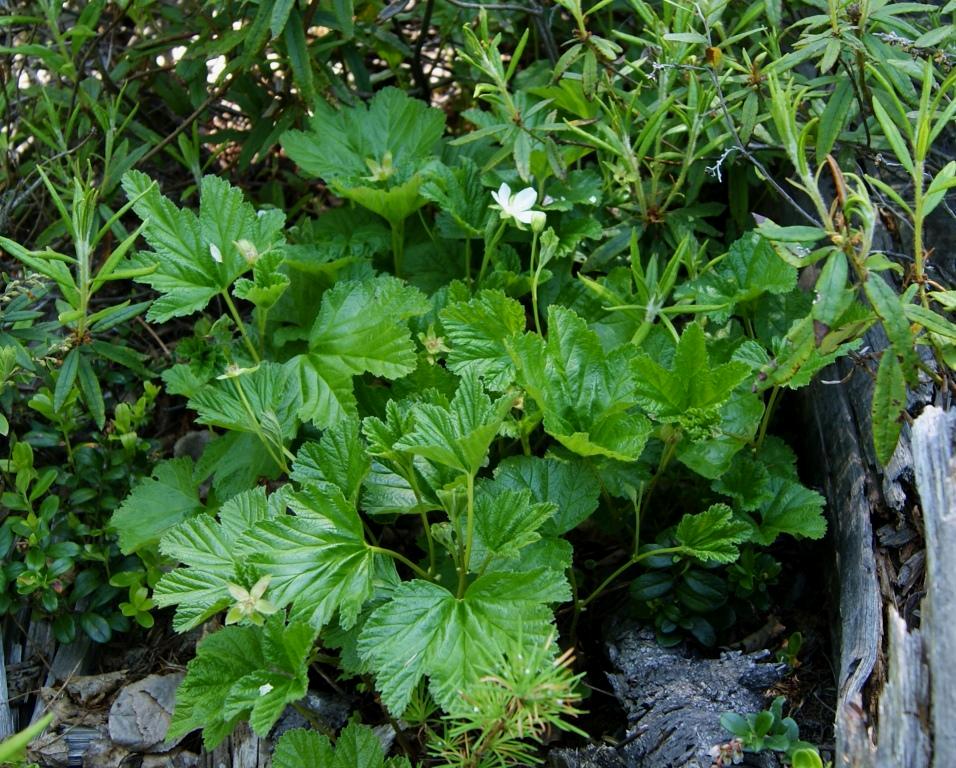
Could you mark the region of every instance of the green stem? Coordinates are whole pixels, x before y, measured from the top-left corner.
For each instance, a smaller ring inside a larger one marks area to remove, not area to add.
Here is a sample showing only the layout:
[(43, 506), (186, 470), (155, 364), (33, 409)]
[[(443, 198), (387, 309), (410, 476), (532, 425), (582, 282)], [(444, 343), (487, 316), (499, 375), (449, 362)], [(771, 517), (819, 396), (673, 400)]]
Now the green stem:
[(257, 415), (246, 395), (238, 379), (234, 377), (230, 379), (244, 408), (255, 426), (256, 433), (270, 455), (270, 456), (282, 470), (284, 474), (289, 475), (289, 470), (283, 452), (287, 450), (284, 445), (281, 452), (276, 453), (275, 446), (263, 431)]
[(427, 542), (429, 561), (428, 575), (434, 574), (435, 568), (435, 552), (434, 541), (430, 531), (430, 525), (428, 519), (427, 512), (423, 510), (419, 512)]
[(925, 293), (923, 239), (924, 215), (923, 209), (924, 195), (923, 183), (924, 163), (922, 159), (917, 159), (914, 164), (913, 180), (914, 184), (913, 228), (914, 246), (914, 259), (915, 277), (923, 305), (927, 307), (928, 303)]
[(64, 438), (64, 443), (67, 454), (68, 462), (72, 468), (74, 465), (74, 460), (73, 451), (69, 436), (67, 430), (60, 428)]
[(573, 565), (568, 570), (568, 581), (571, 587), (574, 610), (569, 632), (569, 642), (571, 647), (577, 646), (577, 638), (576, 631), (581, 609), (576, 578)]
[(466, 238), (465, 243), (465, 280), (470, 288), (472, 283), (471, 269), (472, 247), (472, 242), (471, 238)]
[(466, 533), (464, 552), (459, 569), (459, 580), (457, 594), (458, 599), (463, 597), (467, 581), (467, 574), (471, 556), (474, 528), (474, 477), (470, 472), (467, 476), (467, 510)]
[(678, 553), (683, 551), (683, 547), (679, 546), (649, 550), (642, 554), (638, 555), (633, 555), (610, 575), (586, 598), (580, 602), (581, 611), (585, 608), (606, 590), (608, 586), (622, 574), (632, 566), (652, 556), (655, 556)]
[[(426, 510), (421, 510), (420, 515), (427, 542), (429, 557), (429, 566), (428, 571), (429, 575), (434, 574), (436, 565), (434, 540), (431, 533)], [(416, 499), (416, 503), (420, 505), (423, 503), (423, 496), (420, 490), (415, 473), (413, 460), (409, 460), (405, 466), (407, 479), (412, 489)]]
[(634, 556), (638, 556), (640, 544), (641, 517), (643, 509), (645, 486), (642, 482), (638, 489), (637, 499), (633, 500), (635, 519), (635, 523), (634, 546), (633, 550)]
[(268, 310), (257, 308), (253, 311), (256, 319), (259, 347), (259, 351), (261, 355), (265, 355), (264, 342), (265, 344), (266, 327)]
[(645, 509), (651, 498), (654, 490), (659, 479), (669, 464), (675, 454), (677, 445), (680, 441), (680, 433), (676, 432), (665, 440), (665, 446), (663, 451), (656, 471), (648, 483), (646, 489), (642, 494), (641, 503), (636, 512), (639, 520), (642, 517), (643, 509)]
[(531, 456), (530, 435), (522, 429), (520, 436), (520, 440), (522, 448), (523, 456)]
[(227, 306), (229, 312), (237, 326), (241, 334), (246, 347), (250, 354), (255, 364), (261, 363), (261, 359), (253, 344), (246, 333), (245, 326), (233, 301), (227, 290), (224, 290), (220, 292)]
[(757, 449), (761, 447), (766, 435), (767, 429), (777, 401), (780, 390), (780, 386), (774, 386), (772, 390), (762, 418), (758, 434), (754, 447)]
[(535, 265), (538, 252), (539, 233), (534, 230), (533, 235), (530, 266), (532, 274), (531, 289), (533, 317), (535, 328), (539, 335), (543, 335), (539, 318), (537, 289), (540, 275), (540, 264), (537, 269)]
[(406, 557), (400, 553), (390, 549), (372, 545), (368, 545), (369, 550), (376, 554), (384, 555), (392, 558), (402, 563), (411, 569), (417, 575), (424, 579), (431, 581), (431, 576), (424, 570)]
[(394, 272), (396, 277), (402, 277), (403, 264), (404, 258), (405, 224), (404, 220), (393, 222), (391, 228), (391, 236), (394, 265)]
[(506, 227), (506, 222), (503, 220), (492, 238), (490, 242), (486, 243), (478, 276), (477, 282), (480, 286), (491, 258), (496, 251), (497, 247)]

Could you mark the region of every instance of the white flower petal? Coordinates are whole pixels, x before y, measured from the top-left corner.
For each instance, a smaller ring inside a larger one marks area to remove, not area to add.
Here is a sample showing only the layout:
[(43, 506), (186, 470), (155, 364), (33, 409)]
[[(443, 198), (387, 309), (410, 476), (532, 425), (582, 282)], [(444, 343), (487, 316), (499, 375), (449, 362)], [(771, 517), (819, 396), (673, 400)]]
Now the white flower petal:
[(243, 602), (249, 600), (250, 594), (247, 590), (240, 586), (235, 584), (230, 583), (226, 585), (231, 596), (238, 602)]
[(273, 685), (269, 683), (265, 683), (258, 688), (259, 695), (264, 696), (273, 690)]
[(512, 200), (513, 207), (517, 210), (528, 210), (533, 207), (537, 199), (537, 193), (533, 188), (528, 187), (515, 194)]
[(216, 244), (210, 244), (209, 249), (210, 255), (214, 262), (218, 263), (222, 263), (223, 259), (221, 251)]
[(536, 211), (524, 210), (515, 210), (513, 216), (520, 222), (524, 224), (530, 224), (535, 216)]
[(497, 191), (492, 191), (491, 195), (494, 200), (502, 209), (506, 209), (509, 204), (510, 196), (510, 188), (508, 184), (502, 183)]
[(252, 588), (249, 593), (251, 598), (255, 600), (260, 600), (265, 593), (271, 580), (271, 575), (267, 575), (260, 578)]

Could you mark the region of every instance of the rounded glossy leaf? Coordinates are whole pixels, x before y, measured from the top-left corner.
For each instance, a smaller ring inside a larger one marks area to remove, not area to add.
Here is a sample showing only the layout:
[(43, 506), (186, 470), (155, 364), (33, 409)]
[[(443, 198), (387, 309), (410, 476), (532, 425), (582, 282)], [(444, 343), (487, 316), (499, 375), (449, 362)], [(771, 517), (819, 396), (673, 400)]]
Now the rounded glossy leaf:
[(671, 573), (659, 571), (653, 571), (642, 574), (630, 585), (630, 594), (635, 600), (648, 601), (662, 596), (673, 590), (674, 582)]
[(721, 726), (726, 730), (735, 736), (742, 739), (747, 737), (750, 732), (750, 727), (748, 721), (742, 715), (732, 712), (725, 712), (720, 717)]
[(107, 642), (112, 636), (112, 630), (109, 623), (101, 616), (97, 614), (87, 612), (80, 615), (79, 622), (81, 627), (89, 636), (94, 642), (103, 643)]
[(73, 642), (76, 636), (76, 625), (73, 614), (66, 614), (57, 617), (53, 623), (53, 632), (55, 637), (60, 643), (67, 644)]

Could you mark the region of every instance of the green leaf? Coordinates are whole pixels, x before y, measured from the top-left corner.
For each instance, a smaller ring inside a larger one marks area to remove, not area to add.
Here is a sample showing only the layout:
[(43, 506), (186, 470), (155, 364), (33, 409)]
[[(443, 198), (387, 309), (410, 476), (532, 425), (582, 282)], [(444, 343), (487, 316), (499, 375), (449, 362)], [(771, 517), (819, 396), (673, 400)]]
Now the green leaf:
[(748, 738), (751, 734), (750, 724), (744, 716), (733, 712), (725, 712), (720, 717), (720, 722), (722, 727), (736, 737), (743, 739)]
[(352, 0), (333, 0), (333, 12), (340, 31), (346, 39), (351, 38), (354, 33), (354, 4)]
[(798, 271), (779, 257), (767, 240), (755, 232), (749, 232), (732, 244), (725, 258), (719, 262), (715, 268), (706, 272), (695, 280), (687, 282), (674, 293), (676, 298), (692, 297), (697, 305), (724, 305), (722, 310), (712, 313), (717, 322), (726, 322), (737, 304), (753, 300), (766, 293), (783, 294), (795, 289)]
[(202, 179), (199, 216), (189, 210), (181, 209), (161, 194), (150, 179), (143, 173), (131, 171), (123, 176), (123, 187), (130, 199), (137, 199), (132, 208), (146, 224), (143, 234), (152, 251), (140, 251), (131, 260), (131, 269), (155, 267), (154, 272), (134, 278), (139, 282), (146, 283), (163, 295), (152, 304), (147, 316), (151, 321), (164, 322), (174, 317), (188, 315), (203, 309), (214, 295), (227, 291), (233, 281), (249, 269), (250, 265), (235, 244), (242, 240), (249, 241), (260, 255), (281, 245), (284, 216), (280, 211), (269, 210), (260, 215), (243, 199), (242, 192), (219, 178), (207, 176)]
[(883, 352), (877, 374), (871, 406), (871, 419), (874, 445), (878, 459), (884, 466), (888, 464), (895, 450), (902, 427), (902, 420), (906, 405), (906, 384), (902, 369), (892, 348)]
[(363, 105), (335, 110), (323, 102), (316, 103), (309, 132), (289, 131), (282, 136), (281, 142), (288, 155), (307, 173), (325, 179), (337, 194), (352, 200), (382, 216), (395, 227), (427, 201), (418, 193), (430, 167), (436, 163), (433, 151), (444, 130), (444, 112), (435, 109), (395, 88), (385, 88), (377, 93), (367, 107)]
[(284, 733), (277, 743), (273, 757), (273, 768), (382, 768), (387, 765), (396, 768), (406, 764), (396, 759), (385, 761), (381, 743), (372, 728), (351, 721), (340, 733), (333, 748), (327, 736), (311, 730), (295, 729)]
[(694, 44), (709, 45), (708, 38), (700, 33), (692, 32), (673, 32), (664, 34), (663, 39), (668, 41), (690, 43)]
[(752, 534), (752, 540), (759, 545), (768, 546), (773, 543), (780, 534), (816, 539), (822, 538), (826, 531), (826, 522), (822, 514), (825, 501), (820, 494), (807, 488), (796, 482), (772, 475), (770, 481), (771, 499), (762, 505), (759, 510), (761, 521)]
[(479, 484), (476, 491), (474, 517), (475, 534), (469, 567), (472, 572), (481, 573), (497, 558), (510, 558), (518, 555), (521, 550), (541, 539), (539, 530), (558, 508), (551, 502), (533, 502), (530, 490), (501, 489), (486, 481)]
[(358, 419), (347, 418), (325, 431), (318, 443), (310, 442), (303, 444), (299, 450), (292, 468), (292, 479), (300, 483), (313, 482), (328, 482), (338, 487), (346, 498), (355, 505), (361, 485), (372, 467), (362, 441)]
[(235, 431), (257, 434), (263, 431), (273, 445), (279, 445), (295, 436), (297, 428), (298, 391), (291, 366), (265, 361), (252, 370), (209, 383), (188, 401), (188, 406), (197, 412), (197, 423), (212, 425)]
[(109, 623), (100, 615), (88, 611), (80, 614), (79, 619), (80, 626), (84, 631), (94, 642), (102, 644), (108, 642), (112, 636), (112, 629)]
[(253, 280), (242, 278), (236, 280), (233, 289), (233, 293), (237, 298), (251, 302), (261, 310), (268, 310), (272, 308), (290, 286), (290, 279), (278, 270), (283, 258), (279, 252), (274, 251), (258, 257), (253, 265)]
[(292, 618), (307, 622), (317, 629), (323, 628), (338, 610), (340, 623), (346, 630), (354, 625), (365, 602), (372, 596), (376, 580), (396, 579), (393, 561), (379, 554), (366, 543), (362, 521), (352, 504), (348, 502), (337, 488), (312, 486), (291, 495), (289, 504), (297, 514), (261, 523), (244, 537), (242, 547), (247, 561), (272, 578), (269, 588), (269, 599), (278, 607), (293, 604)]
[(791, 762), (791, 768), (823, 768), (824, 765), (816, 749), (811, 747), (795, 749), (790, 756)]
[(284, 41), (295, 84), (304, 99), (311, 104), (316, 98), (311, 58), (305, 33), (305, 23), (297, 8), (293, 7), (284, 28)]
[(160, 551), (184, 565), (163, 575), (155, 588), (153, 597), (159, 607), (178, 606), (172, 623), (177, 632), (185, 632), (198, 626), (233, 602), (228, 589), (230, 583), (240, 583), (239, 572), (245, 559), (238, 554), (237, 545), (241, 538), (259, 522), (275, 517), (275, 511), (267, 505), (265, 488), (259, 488), (235, 496), (225, 503), (219, 511), (219, 523), (210, 515), (198, 515), (178, 525), (164, 535), (160, 543)]
[(141, 480), (132, 490), (111, 518), (110, 525), (117, 531), (121, 550), (127, 554), (149, 545), (156, 544), (165, 532), (182, 521), (204, 510), (198, 494), (198, 483), (194, 477), (194, 465), (192, 459), (185, 457), (161, 462), (154, 467), (151, 477)]
[(284, 732), (276, 744), (272, 760), (273, 768), (303, 768), (311, 766), (332, 766), (334, 758), (334, 752), (328, 737), (313, 730), (298, 728)]
[[(822, 344), (818, 347), (816, 334), (819, 327), (812, 314), (794, 321), (783, 339), (777, 338), (773, 340), (775, 355), (774, 361), (761, 372), (767, 377), (758, 385), (762, 390), (772, 386), (785, 386), (791, 389), (797, 389), (807, 385), (817, 373), (839, 357), (862, 345), (862, 334), (872, 322), (871, 315), (865, 311), (856, 315), (845, 329), (837, 329), (838, 333), (847, 330), (855, 337), (850, 341), (837, 345), (829, 351), (824, 351)], [(874, 275), (870, 279), (880, 279)], [(853, 304), (848, 315), (853, 311)]]
[(98, 378), (87, 355), (80, 355), (77, 376), (79, 387), (91, 416), (98, 429), (103, 430), (106, 421), (104, 401)]
[(29, 743), (39, 736), (52, 722), (54, 715), (51, 713), (46, 715), (36, 722), (23, 730), (0, 742), (0, 762), (14, 764), (24, 758), (24, 752)]
[(369, 176), (369, 160), (385, 167), (384, 157), (389, 156), (392, 172), (387, 181), (402, 184), (421, 169), (433, 156), (433, 149), (443, 134), (445, 119), (443, 112), (409, 96), (399, 89), (389, 87), (378, 92), (369, 104), (336, 110), (324, 102), (317, 102), (307, 132), (289, 131), (282, 136), (281, 143), (289, 157), (308, 174), (330, 181), (345, 180), (349, 184)]
[(285, 27), (291, 11), (296, 6), (296, 0), (276, 0), (272, 8), (270, 23), (270, 28), (273, 38), (277, 37), (281, 34)]
[(251, 488), (263, 479), (270, 480), (275, 479), (282, 470), (277, 462), (274, 448), (271, 452), (257, 435), (251, 433), (228, 431), (207, 445), (196, 467), (196, 478), (203, 481), (212, 476), (214, 489), (218, 498), (228, 498)]
[(425, 204), (426, 200), (419, 193), (423, 178), (419, 176), (415, 176), (402, 183), (394, 185), (387, 190), (359, 184), (347, 185), (343, 182), (333, 183), (333, 188), (338, 194), (351, 200), (386, 219), (393, 227), (399, 224)]
[(544, 413), (544, 429), (572, 451), (585, 456), (602, 455), (623, 461), (635, 461), (642, 452), (652, 426), (643, 415), (626, 412), (636, 403), (634, 380), (626, 373), (634, 352), (629, 344), (606, 355), (596, 334), (587, 327), (587, 323), (571, 310), (552, 305), (549, 310), (547, 343), (535, 334), (527, 334), (507, 344), (517, 370), (520, 384), (532, 396)]
[(951, 188), (956, 186), (956, 159), (946, 164), (936, 175), (927, 189), (923, 202), (923, 208), (924, 216), (928, 216), (945, 198)]
[(767, 219), (762, 219), (758, 224), (758, 232), (772, 242), (795, 243), (815, 243), (826, 236), (826, 231), (819, 227), (805, 226), (794, 226), (782, 227)]
[(73, 347), (65, 357), (58, 373), (54, 393), (53, 409), (58, 412), (62, 409), (72, 389), (78, 375), (81, 353), (79, 347)]
[(635, 378), (637, 399), (641, 406), (660, 420), (666, 422), (688, 421), (688, 414), (694, 412), (704, 415), (708, 412), (716, 414), (720, 406), (727, 402), (736, 387), (744, 381), (751, 371), (744, 362), (733, 361), (711, 368), (704, 331), (696, 321), (685, 328), (680, 338), (671, 369), (666, 369), (645, 353), (632, 361), (631, 366)]
[(506, 345), (525, 331), (525, 312), (521, 304), (497, 290), (483, 290), (474, 298), (466, 302), (452, 303), (439, 314), (445, 331), (451, 351), (447, 354), (447, 368), (461, 375), (468, 371), (474, 371), (483, 379), (489, 390), (501, 392), (511, 385), (515, 377), (515, 367)]
[(931, 333), (941, 336), (950, 341), (956, 341), (956, 325), (939, 314), (916, 304), (904, 304), (903, 309), (906, 316), (910, 321), (917, 323)]
[(543, 644), (552, 630), (552, 613), (547, 605), (570, 599), (570, 593), (563, 576), (551, 570), (536, 570), (523, 573), (490, 573), (475, 579), (460, 600), (442, 586), (418, 579), (402, 583), (395, 591), (392, 598), (374, 611), (362, 629), (359, 639), (359, 652), (374, 672), (383, 703), (396, 717), (404, 711), (419, 680), (426, 674), (431, 678), (431, 691), (439, 705), (445, 708), (493, 665), (501, 651), (502, 638), (516, 639), (529, 646)]
[(505, 459), (495, 468), (494, 485), (517, 490), (528, 489), (535, 503), (550, 503), (556, 505), (556, 512), (541, 525), (541, 532), (548, 536), (560, 536), (575, 528), (597, 509), (600, 492), (600, 483), (596, 475), (589, 471), (581, 460), (562, 461), (554, 458), (541, 458), (530, 456), (518, 456)]
[(711, 489), (733, 499), (740, 510), (753, 511), (773, 496), (770, 487), (770, 473), (765, 463), (751, 458), (746, 451), (735, 455), (729, 468), (712, 482)]
[(188, 665), (186, 677), (177, 690), (175, 709), (167, 736), (171, 741), (197, 729), (203, 728), (203, 740), (207, 749), (211, 750), (229, 735), (242, 717), (241, 712), (229, 717), (225, 717), (223, 704), (233, 685), (246, 676), (265, 668), (266, 664), (262, 649), (261, 632), (255, 627), (228, 627), (206, 636), (198, 645), (196, 656)]
[(204, 745), (210, 751), (226, 737), (240, 720), (247, 718), (257, 734), (265, 737), (287, 704), (302, 699), (308, 688), (307, 659), (315, 639), (316, 631), (306, 625), (293, 622), (286, 626), (281, 615), (274, 615), (262, 629), (251, 627), (227, 627), (206, 637), (197, 647), (197, 656), (188, 664), (186, 677), (177, 691), (176, 706), (167, 738), (174, 739), (202, 727)]
[(872, 98), (871, 102), (874, 113), (883, 131), (884, 136), (892, 149), (896, 157), (907, 171), (912, 175), (914, 168), (913, 160), (901, 134), (898, 128), (881, 102), (879, 98)]
[(486, 395), (476, 374), (470, 373), (462, 377), (458, 390), (448, 406), (425, 403), (413, 405), (413, 430), (394, 443), (394, 448), (412, 453), (467, 474), (474, 475), (484, 465), (489, 447), (497, 433), (510, 399), (504, 398), (495, 403)]
[(881, 275), (872, 273), (863, 284), (866, 295), (882, 322), (894, 352), (899, 356), (906, 381), (913, 385), (917, 384), (918, 359), (915, 352), (913, 335), (905, 311), (905, 304), (901, 298)]
[(847, 288), (848, 264), (845, 254), (841, 251), (834, 250), (828, 258), (815, 284), (816, 294), (812, 310), (813, 318), (827, 326), (835, 324), (854, 300), (856, 291)]
[(685, 555), (707, 562), (730, 563), (735, 561), (739, 555), (738, 544), (748, 540), (751, 528), (744, 522), (734, 519), (732, 509), (724, 504), (714, 504), (704, 512), (694, 515), (683, 515), (674, 535)]
[(705, 478), (715, 479), (726, 471), (735, 455), (752, 442), (764, 411), (763, 400), (751, 392), (738, 389), (732, 393), (728, 401), (719, 408), (716, 421), (712, 421), (712, 413), (689, 411), (680, 422), (684, 438), (678, 445), (676, 454), (679, 461)]
[(816, 148), (816, 161), (818, 165), (822, 164), (842, 131), (853, 103), (854, 89), (852, 81), (848, 78), (843, 78), (838, 81), (832, 93), (828, 99), (817, 128)]
[(308, 667), (307, 662), (317, 634), (313, 628), (303, 623), (291, 622), (286, 627), (283, 615), (279, 614), (272, 617), (266, 622), (261, 635), (262, 649), (266, 664), (264, 668), (242, 678), (231, 687), (223, 705), (224, 716), (229, 717), (237, 714), (247, 717), (252, 728), (258, 735), (265, 737), (282, 714), (287, 704), (297, 701), (306, 695), (308, 688)]
[(464, 156), (457, 159), (454, 169), (444, 165), (435, 165), (420, 190), (423, 197), (436, 204), (440, 208), (436, 221), (440, 233), (447, 239), (469, 239), (482, 237), (489, 210), (487, 193), (481, 182), (481, 171), (471, 158)]
[(383, 276), (364, 281), (341, 281), (324, 294), (318, 315), (309, 334), (308, 352), (292, 359), (297, 367), (301, 397), (300, 418), (324, 429), (357, 412), (352, 383), (352, 376), (368, 372), (384, 378), (393, 379), (412, 373), (418, 363), (407, 320), (428, 310), (429, 306), (420, 292), (391, 277)]

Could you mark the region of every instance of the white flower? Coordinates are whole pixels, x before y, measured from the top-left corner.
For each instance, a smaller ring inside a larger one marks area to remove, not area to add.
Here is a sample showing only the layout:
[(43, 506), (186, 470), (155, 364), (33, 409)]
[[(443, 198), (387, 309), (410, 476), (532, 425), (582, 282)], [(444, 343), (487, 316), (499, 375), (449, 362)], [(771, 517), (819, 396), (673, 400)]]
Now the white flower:
[(534, 213), (532, 209), (537, 199), (537, 193), (533, 188), (528, 187), (512, 195), (510, 187), (507, 183), (502, 183), (497, 192), (492, 191), (492, 196), (500, 209), (500, 214), (503, 219), (511, 218), (522, 224), (530, 224)]
[(223, 259), (221, 251), (216, 244), (210, 244), (209, 249), (210, 255), (214, 262), (218, 263), (222, 263)]
[(266, 575), (259, 579), (252, 588), (248, 590), (241, 586), (233, 583), (227, 583), (228, 592), (236, 602), (229, 610), (225, 620), (226, 625), (237, 623), (243, 619), (247, 619), (260, 627), (263, 623), (263, 617), (276, 613), (279, 609), (269, 601), (263, 598), (271, 579), (271, 575)]
[(259, 258), (259, 254), (255, 245), (250, 241), (246, 239), (241, 239), (234, 242), (234, 244), (247, 263), (251, 265), (255, 263)]

